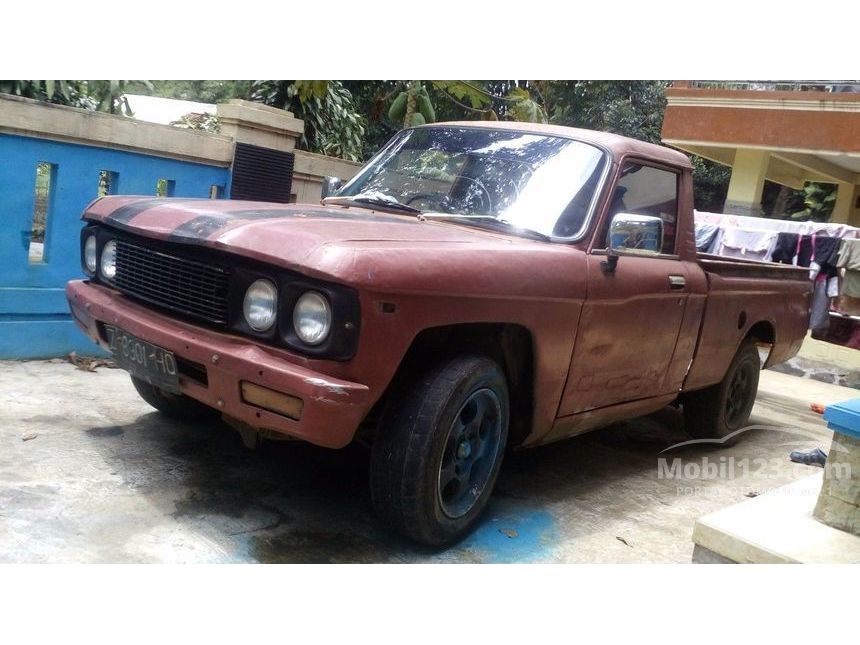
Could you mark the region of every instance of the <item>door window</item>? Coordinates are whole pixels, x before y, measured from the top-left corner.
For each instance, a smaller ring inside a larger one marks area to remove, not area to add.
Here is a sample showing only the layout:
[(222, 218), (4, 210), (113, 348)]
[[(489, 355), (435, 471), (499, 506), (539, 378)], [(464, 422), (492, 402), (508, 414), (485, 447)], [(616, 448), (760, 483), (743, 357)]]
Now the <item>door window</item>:
[(678, 178), (677, 173), (634, 162), (626, 162), (615, 188), (606, 227), (616, 213), (627, 213), (660, 217), (663, 221), (663, 243), (661, 252), (665, 254), (675, 254), (677, 212)]

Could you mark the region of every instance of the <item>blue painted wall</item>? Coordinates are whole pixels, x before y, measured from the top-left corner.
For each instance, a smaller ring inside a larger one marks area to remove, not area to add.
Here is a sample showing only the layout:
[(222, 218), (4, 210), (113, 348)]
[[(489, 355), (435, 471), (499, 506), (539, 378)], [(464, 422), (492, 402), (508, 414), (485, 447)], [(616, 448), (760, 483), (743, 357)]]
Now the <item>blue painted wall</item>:
[[(175, 181), (173, 196), (208, 198), (212, 185), (225, 186), (224, 197), (229, 195), (229, 172), (227, 168), (163, 158), (150, 155), (0, 133), (0, 359), (44, 358), (67, 355), (70, 351), (91, 355), (101, 352), (75, 326), (71, 320), (64, 294), (65, 282), (81, 276), (79, 253), (80, 216), (87, 204), (97, 197), (100, 170), (117, 173), (117, 181), (111, 187), (111, 194), (155, 195), (158, 179)], [(43, 263), (30, 263), (28, 254), (35, 202), (36, 167), (41, 162), (53, 164), (55, 168), (50, 187)]]

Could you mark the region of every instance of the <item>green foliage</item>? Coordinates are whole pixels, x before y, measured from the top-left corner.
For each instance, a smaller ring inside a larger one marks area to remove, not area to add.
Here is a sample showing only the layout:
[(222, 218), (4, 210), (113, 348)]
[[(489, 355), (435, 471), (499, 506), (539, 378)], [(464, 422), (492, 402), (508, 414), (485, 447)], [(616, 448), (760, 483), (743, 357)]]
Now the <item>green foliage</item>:
[(489, 92), (474, 81), (459, 81), (461, 80), (447, 81), (432, 81), (432, 84), (437, 88), (457, 100), (468, 105), (464, 106), (479, 111), (484, 111), (491, 106), (493, 97)]
[(721, 212), (727, 195), (729, 181), (731, 176), (731, 168), (694, 155), (691, 159), (693, 170), (694, 196), (694, 207), (698, 210), (708, 212)]
[(131, 93), (157, 96), (161, 97), (215, 104), (238, 98), (249, 99), (252, 82), (241, 80), (155, 80), (150, 82), (151, 88), (133, 81), (129, 83), (127, 91)]
[(802, 189), (804, 208), (790, 214), (790, 220), (824, 222), (828, 221), (835, 205), (838, 185), (815, 182), (807, 182)]
[(0, 93), (5, 93), (46, 102), (77, 107), (89, 107), (86, 103), (85, 81), (49, 80), (1, 80), (0, 85)]
[(513, 104), (508, 109), (507, 113), (513, 120), (517, 121), (539, 123), (547, 123), (547, 115), (542, 106), (532, 99), (529, 91), (522, 87), (513, 87), (505, 99)]
[(310, 151), (356, 161), (362, 158), (365, 129), (365, 119), (358, 111), (350, 91), (339, 81), (304, 81), (261, 80), (253, 82), (249, 98), (277, 107), (289, 110), (305, 122), (305, 129), (300, 146)]
[(329, 81), (314, 80), (309, 81), (298, 80), (294, 82), (294, 87), (301, 103), (306, 103), (314, 98), (319, 99), (324, 99), (328, 91)]
[(0, 92), (52, 103), (118, 114), (131, 115), (131, 110), (127, 100), (122, 97), (129, 83), (137, 83), (151, 88), (149, 81), (103, 80), (14, 80), (12, 81), (0, 81)]
[(544, 96), (546, 109), (551, 123), (611, 132), (659, 144), (663, 117), (666, 103), (665, 92), (668, 83), (664, 81), (535, 81), (536, 85)]

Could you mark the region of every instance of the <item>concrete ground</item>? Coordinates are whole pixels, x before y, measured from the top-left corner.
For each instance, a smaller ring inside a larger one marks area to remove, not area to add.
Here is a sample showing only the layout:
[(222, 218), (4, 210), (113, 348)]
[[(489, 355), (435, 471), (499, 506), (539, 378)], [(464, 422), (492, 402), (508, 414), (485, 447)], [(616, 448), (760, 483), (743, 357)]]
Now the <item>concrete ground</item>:
[[(460, 544), (441, 553), (419, 548), (387, 532), (374, 521), (367, 485), (367, 459), (362, 448), (329, 451), (297, 443), (269, 443), (254, 452), (244, 448), (237, 433), (222, 425), (203, 427), (168, 421), (139, 399), (124, 371), (101, 367), (90, 373), (63, 361), (0, 362), (0, 562), (691, 562), (691, 528), (698, 517), (817, 471), (788, 462), (789, 450), (829, 445), (831, 435), (819, 416), (809, 411), (809, 402), (827, 403), (858, 397), (858, 391), (776, 372), (764, 372), (752, 422), (783, 427), (748, 431), (734, 448), (697, 444), (658, 454), (670, 445), (687, 440), (677, 410), (619, 424), (568, 441), (507, 456), (492, 502), (480, 527)], [(681, 458), (681, 464), (730, 463), (749, 467), (712, 479), (678, 468), (681, 479), (669, 478), (658, 467), (660, 457)]]

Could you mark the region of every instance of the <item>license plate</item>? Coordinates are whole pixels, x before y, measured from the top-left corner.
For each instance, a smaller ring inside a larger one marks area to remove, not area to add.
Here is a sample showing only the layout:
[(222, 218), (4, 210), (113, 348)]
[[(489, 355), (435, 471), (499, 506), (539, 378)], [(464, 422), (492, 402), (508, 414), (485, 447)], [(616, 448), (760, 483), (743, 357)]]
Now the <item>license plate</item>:
[(135, 376), (155, 386), (172, 393), (180, 394), (178, 374), (175, 356), (172, 352), (142, 340), (117, 327), (105, 325), (109, 346), (118, 365)]

